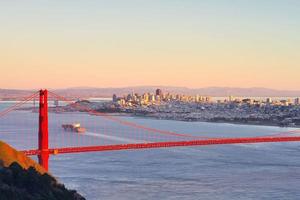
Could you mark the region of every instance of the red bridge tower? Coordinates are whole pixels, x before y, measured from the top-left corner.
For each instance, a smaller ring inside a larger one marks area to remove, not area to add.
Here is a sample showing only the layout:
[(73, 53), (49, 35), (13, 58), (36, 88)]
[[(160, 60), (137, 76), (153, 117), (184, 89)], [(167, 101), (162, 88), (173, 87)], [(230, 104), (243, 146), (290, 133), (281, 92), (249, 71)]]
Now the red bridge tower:
[(48, 171), (49, 150), (48, 143), (48, 91), (46, 90), (40, 90), (39, 112), (39, 149), (40, 153), (38, 156), (39, 164), (45, 168)]

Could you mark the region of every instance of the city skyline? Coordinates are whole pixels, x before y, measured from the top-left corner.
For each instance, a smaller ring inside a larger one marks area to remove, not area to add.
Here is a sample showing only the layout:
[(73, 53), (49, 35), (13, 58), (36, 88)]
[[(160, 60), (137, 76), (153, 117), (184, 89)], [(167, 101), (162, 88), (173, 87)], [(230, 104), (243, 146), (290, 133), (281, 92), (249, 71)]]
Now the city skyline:
[(47, 88), (63, 88), (83, 86), (94, 87), (121, 87), (147, 85), (168, 85), (193, 88), (214, 87), (261, 87), (285, 90), (298, 90), (300, 82), (298, 77), (300, 58), (298, 54), (300, 46), (299, 26), (300, 20), (300, 2), (295, 0), (283, 1), (196, 1), (192, 0), (184, 1), (115, 1), (111, 2), (101, 1), (76, 1), (71, 4), (67, 1), (31, 1), (4, 1), (0, 3), (0, 21), (1, 25), (0, 42), (0, 67), (2, 75), (0, 82), (1, 88), (7, 88), (30, 89), (42, 87)]

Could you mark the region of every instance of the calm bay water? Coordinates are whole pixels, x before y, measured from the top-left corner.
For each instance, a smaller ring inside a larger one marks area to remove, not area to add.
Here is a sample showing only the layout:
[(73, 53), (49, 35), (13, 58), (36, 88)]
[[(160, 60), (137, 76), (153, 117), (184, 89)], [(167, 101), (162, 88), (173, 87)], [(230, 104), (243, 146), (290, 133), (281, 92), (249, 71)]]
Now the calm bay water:
[[(126, 200), (133, 199), (149, 199), (153, 200), (160, 199), (189, 199), (193, 200), (198, 199), (281, 199), (300, 199), (299, 187), (300, 183), (300, 143), (269, 143), (265, 144), (250, 144), (175, 148), (163, 149), (141, 150), (73, 154), (50, 156), (50, 172), (69, 188), (77, 190), (88, 199), (94, 200), (103, 199), (122, 199)], [(198, 122), (185, 122), (125, 117), (121, 118), (144, 125), (160, 129), (205, 136), (218, 137), (241, 137), (266, 135), (293, 130), (289, 128), (206, 123)], [(37, 124), (37, 114), (25, 111), (18, 111), (0, 119), (0, 139), (6, 141), (19, 149), (36, 146)], [(90, 127), (96, 129), (101, 123), (88, 124), (88, 121), (99, 120), (96, 116), (90, 116), (83, 114), (74, 115), (68, 114), (57, 114), (51, 113), (49, 117), (51, 121), (50, 130), (60, 127), (63, 120), (86, 119), (87, 128)], [(63, 137), (55, 142), (63, 144)], [(6, 106), (0, 103), (0, 111)], [(118, 125), (110, 126), (118, 128)], [(91, 135), (81, 137), (93, 137)], [(50, 134), (59, 134), (54, 132)]]

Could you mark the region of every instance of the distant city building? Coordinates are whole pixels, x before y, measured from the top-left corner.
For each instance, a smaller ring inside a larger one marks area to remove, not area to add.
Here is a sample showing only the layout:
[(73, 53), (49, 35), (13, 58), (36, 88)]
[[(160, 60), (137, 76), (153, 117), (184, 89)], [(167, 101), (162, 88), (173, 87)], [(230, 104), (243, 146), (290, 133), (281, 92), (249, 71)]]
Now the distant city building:
[(130, 94), (128, 94), (126, 100), (128, 101), (132, 101), (133, 99), (132, 95)]
[(124, 106), (126, 103), (125, 99), (123, 98), (119, 100), (118, 99), (117, 103), (122, 106)]
[(115, 94), (113, 94), (113, 98), (112, 96), (113, 102), (117, 102), (117, 95)]
[(287, 99), (287, 103), (290, 105), (294, 103), (293, 102), (292, 99)]
[(160, 98), (163, 94), (162, 95), (162, 90), (161, 89), (157, 89), (156, 92), (156, 96), (160, 96)]
[(289, 105), (289, 101), (287, 100), (282, 100), (280, 101), (281, 105), (288, 106)]
[(160, 95), (156, 95), (155, 99), (156, 101), (160, 101), (161, 100), (161, 96)]
[(137, 94), (133, 94), (132, 96), (132, 100), (135, 102), (139, 101), (138, 100), (138, 95)]
[(300, 105), (300, 98), (296, 98), (294, 102), (295, 105)]
[(143, 94), (142, 98), (146, 104), (147, 102), (148, 104), (149, 98), (149, 93), (144, 93), (146, 94)]
[(149, 97), (149, 101), (154, 102), (155, 100), (155, 95), (153, 94), (152, 93)]
[(272, 99), (271, 98), (267, 98), (266, 101), (266, 103), (271, 104), (272, 103)]
[(201, 96), (197, 95), (195, 97), (195, 102), (199, 102), (200, 101), (200, 97)]
[(250, 105), (254, 104), (254, 100), (249, 98), (245, 99), (243, 99), (242, 102)]
[(212, 100), (210, 96), (207, 96), (206, 98), (206, 102), (208, 102), (208, 103), (212, 101), (210, 100)]

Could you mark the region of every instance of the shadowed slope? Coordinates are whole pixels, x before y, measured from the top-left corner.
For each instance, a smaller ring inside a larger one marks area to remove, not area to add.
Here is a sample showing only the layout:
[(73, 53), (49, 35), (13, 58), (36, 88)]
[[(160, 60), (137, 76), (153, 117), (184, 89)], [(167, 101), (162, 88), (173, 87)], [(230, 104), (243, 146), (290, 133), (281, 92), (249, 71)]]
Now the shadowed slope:
[(7, 144), (1, 141), (0, 142), (0, 159), (2, 162), (3, 166), (7, 167), (11, 165), (13, 162), (17, 162), (22, 168), (27, 169), (30, 167), (32, 167), (36, 169), (39, 173), (43, 174), (47, 172), (45, 169), (33, 160), (25, 155), (21, 152), (19, 152)]
[(38, 199), (57, 200), (85, 200), (85, 198), (83, 197), (74, 190), (70, 190), (66, 189), (64, 185), (57, 182), (57, 180), (46, 172), (46, 170), (34, 161), (26, 156), (22, 153), (14, 149), (5, 143), (0, 140), (0, 200), (34, 200)]

